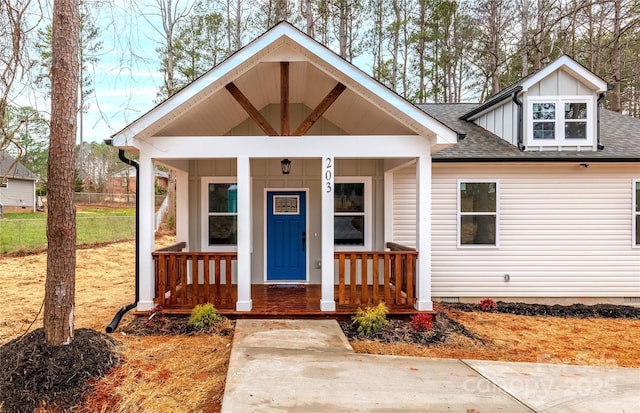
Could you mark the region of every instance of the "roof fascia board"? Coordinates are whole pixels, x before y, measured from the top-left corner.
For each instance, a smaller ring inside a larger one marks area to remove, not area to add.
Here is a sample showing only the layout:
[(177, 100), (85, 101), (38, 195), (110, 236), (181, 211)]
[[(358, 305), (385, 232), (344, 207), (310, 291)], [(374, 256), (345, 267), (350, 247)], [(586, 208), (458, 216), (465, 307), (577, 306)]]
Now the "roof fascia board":
[[(243, 71), (237, 71), (242, 63), (255, 59), (263, 51), (268, 54), (267, 46), (276, 43), (279, 38), (287, 34), (283, 31), (289, 26), (283, 24), (257, 38), (246, 46), (240, 49), (220, 64), (203, 75), (192, 83), (157, 106), (112, 136), (114, 146), (126, 146), (131, 144), (135, 137), (170, 113), (170, 112), (191, 100), (199, 93), (233, 73), (237, 76), (252, 68), (255, 64), (247, 65)], [(219, 85), (219, 90), (225, 85)]]
[[(113, 146), (130, 146), (137, 136), (177, 108), (185, 104), (205, 89), (233, 73), (235, 77), (256, 65), (263, 51), (265, 56), (269, 54), (268, 45), (274, 45), (282, 38), (288, 38), (316, 57), (314, 61), (318, 68), (332, 77), (340, 79), (346, 77), (360, 86), (361, 90), (351, 90), (370, 101), (372, 97), (380, 97), (375, 104), (391, 116), (398, 115), (389, 110), (391, 106), (407, 117), (402, 122), (419, 134), (434, 133), (438, 144), (452, 144), (457, 142), (457, 133), (419, 109), (319, 43), (287, 23), (281, 23), (241, 49), (219, 65), (173, 96), (113, 136)], [(243, 71), (237, 71), (242, 64), (254, 60), (253, 64), (245, 66)], [(333, 71), (326, 68), (332, 67)], [(225, 85), (217, 85), (221, 88)]]
[[(351, 88), (351, 91), (368, 100), (376, 98), (373, 103), (389, 115), (394, 117), (398, 115), (389, 110), (391, 106), (396, 109), (407, 118), (402, 122), (419, 134), (428, 131), (434, 134), (438, 143), (447, 144), (453, 144), (457, 142), (457, 133), (448, 127), (407, 101), (396, 93), (375, 80), (358, 68), (319, 43), (293, 28), (297, 37), (292, 39), (316, 57), (313, 62), (322, 71), (331, 77), (338, 78), (346, 77), (360, 86), (359, 90)], [(415, 121), (418, 125), (411, 123), (409, 119)], [(338, 70), (329, 70), (327, 66)], [(345, 84), (352, 84), (345, 80)]]

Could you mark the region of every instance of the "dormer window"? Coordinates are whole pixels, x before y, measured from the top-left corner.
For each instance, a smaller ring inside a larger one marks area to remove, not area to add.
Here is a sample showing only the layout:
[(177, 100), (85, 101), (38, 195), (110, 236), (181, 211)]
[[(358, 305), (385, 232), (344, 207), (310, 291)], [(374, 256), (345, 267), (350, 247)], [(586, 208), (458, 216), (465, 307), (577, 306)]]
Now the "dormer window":
[(593, 120), (591, 99), (582, 97), (531, 97), (529, 107), (529, 139), (528, 146), (568, 146), (572, 147), (581, 146), (591, 146), (593, 142), (592, 122)]

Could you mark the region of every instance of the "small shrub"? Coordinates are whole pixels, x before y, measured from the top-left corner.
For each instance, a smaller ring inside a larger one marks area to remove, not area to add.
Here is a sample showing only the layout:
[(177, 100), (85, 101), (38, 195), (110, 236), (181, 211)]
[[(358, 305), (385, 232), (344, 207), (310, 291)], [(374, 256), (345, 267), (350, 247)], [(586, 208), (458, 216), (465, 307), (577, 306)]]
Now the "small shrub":
[(410, 317), (410, 323), (413, 330), (418, 332), (431, 330), (433, 327), (433, 318), (431, 314), (423, 313), (419, 313)]
[(480, 301), (480, 307), (482, 311), (488, 312), (492, 312), (497, 310), (497, 305), (495, 301), (490, 298), (484, 298), (484, 299)]
[(213, 304), (209, 303), (203, 305), (197, 305), (192, 311), (189, 320), (189, 324), (193, 326), (198, 329), (202, 329), (211, 327), (217, 322), (221, 320), (221, 316), (218, 314), (217, 310)]
[(364, 309), (359, 308), (356, 315), (352, 319), (354, 324), (357, 325), (357, 331), (359, 336), (363, 337), (379, 331), (383, 327), (389, 323), (386, 317), (388, 313), (388, 309), (385, 304), (382, 302), (374, 307), (368, 307)]

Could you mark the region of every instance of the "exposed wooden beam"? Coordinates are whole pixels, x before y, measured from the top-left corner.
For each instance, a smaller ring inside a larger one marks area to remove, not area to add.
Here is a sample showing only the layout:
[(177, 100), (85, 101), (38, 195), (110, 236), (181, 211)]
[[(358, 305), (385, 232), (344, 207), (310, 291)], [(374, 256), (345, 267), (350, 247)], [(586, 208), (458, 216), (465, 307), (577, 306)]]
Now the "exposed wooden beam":
[(338, 83), (329, 93), (307, 117), (298, 127), (292, 135), (297, 136), (303, 136), (317, 121), (324, 113), (336, 100), (347, 87), (341, 83)]
[(275, 130), (262, 115), (253, 105), (248, 99), (238, 88), (233, 82), (231, 82), (225, 86), (228, 91), (234, 98), (243, 108), (248, 114), (251, 119), (255, 121), (257, 125), (261, 128), (264, 133), (269, 136), (277, 136), (278, 134)]
[(281, 62), (280, 65), (281, 97), (281, 136), (289, 136), (289, 62)]

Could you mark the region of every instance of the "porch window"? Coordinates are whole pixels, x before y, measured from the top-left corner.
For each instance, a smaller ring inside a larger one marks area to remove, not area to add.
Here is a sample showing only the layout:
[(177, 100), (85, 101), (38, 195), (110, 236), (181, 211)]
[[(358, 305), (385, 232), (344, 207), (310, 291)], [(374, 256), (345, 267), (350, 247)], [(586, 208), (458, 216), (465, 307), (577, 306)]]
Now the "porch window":
[(349, 250), (350, 249), (369, 249), (371, 244), (371, 220), (370, 216), (371, 202), (370, 192), (371, 180), (369, 177), (355, 177), (351, 178), (343, 177), (337, 177), (335, 181), (334, 204), (334, 243), (337, 249)]
[(458, 185), (458, 246), (498, 246), (498, 241), (497, 237), (498, 217), (498, 182), (494, 181), (474, 182), (460, 181)]
[(640, 247), (640, 179), (636, 179), (638, 180), (634, 180), (633, 203), (633, 237), (634, 241), (633, 245), (636, 247)]
[(203, 228), (203, 247), (210, 250), (227, 249), (231, 246), (235, 249), (237, 245), (237, 185), (234, 178), (203, 178), (203, 209), (204, 213)]

